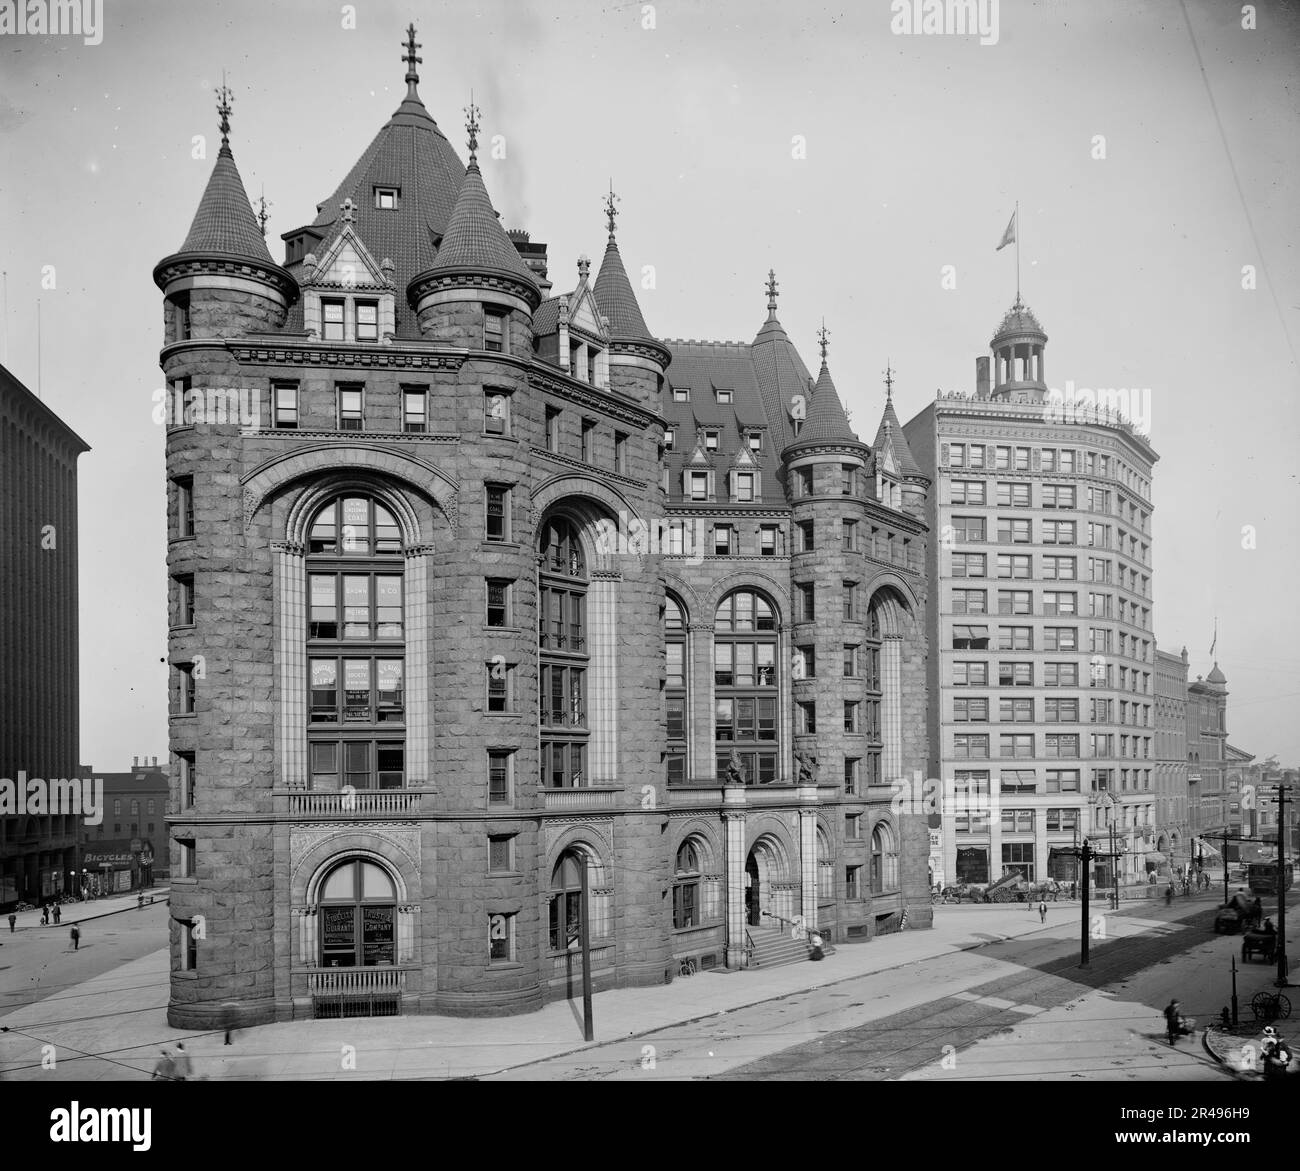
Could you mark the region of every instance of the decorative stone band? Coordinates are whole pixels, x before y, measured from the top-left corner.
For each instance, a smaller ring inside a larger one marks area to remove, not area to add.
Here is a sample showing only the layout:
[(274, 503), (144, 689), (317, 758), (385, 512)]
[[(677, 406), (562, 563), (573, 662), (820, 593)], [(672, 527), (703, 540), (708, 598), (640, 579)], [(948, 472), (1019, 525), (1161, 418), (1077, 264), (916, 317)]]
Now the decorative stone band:
[(302, 543), (298, 542), (283, 540), (273, 540), (270, 544), (270, 548), (272, 552), (281, 552), (296, 556), (303, 556), (305, 553), (305, 547)]
[(650, 367), (660, 374), (667, 369), (672, 359), (671, 351), (654, 340), (617, 338), (611, 340), (609, 350), (613, 359), (625, 358), (642, 359), (643, 361), (622, 362), (622, 364)]
[(436, 272), (428, 270), (413, 277), (407, 287), (407, 301), (417, 312), (428, 304), (435, 303), (439, 293), (472, 289), (489, 289), (522, 302), (521, 308), (530, 313), (540, 305), (540, 293), (536, 286), (511, 274), (486, 272), (453, 270)]
[[(460, 370), (467, 358), (467, 351), (426, 351), (403, 348), (399, 345), (379, 347), (372, 343), (357, 343), (353, 344), (312, 342), (304, 337), (300, 340), (278, 341), (273, 345), (232, 344), (229, 348), (241, 363), (281, 366), (288, 365), (341, 366), (349, 368), (377, 368), (419, 372)], [(423, 440), (439, 437), (415, 433), (412, 438)], [(297, 431), (281, 432), (291, 436), (302, 434)]]
[(576, 379), (567, 377), (557, 371), (545, 370), (534, 364), (528, 371), (528, 380), (530, 387), (564, 398), (578, 405), (601, 411), (632, 426), (643, 429), (653, 426), (662, 426), (662, 416), (611, 393), (601, 391)]
[(600, 581), (619, 582), (623, 581), (624, 577), (623, 573), (618, 570), (596, 569), (590, 570), (590, 579), (594, 581)]
[(430, 543), (423, 543), (404, 547), (403, 552), (404, 556), (408, 558), (432, 554), (435, 552), (435, 546)]
[(299, 292), (296, 280), (282, 267), (228, 254), (191, 252), (174, 254), (161, 260), (153, 271), (154, 282), (166, 293), (181, 289), (209, 284), (204, 278), (222, 278), (232, 282), (251, 281), (258, 285), (272, 289), (287, 305), (296, 300)]

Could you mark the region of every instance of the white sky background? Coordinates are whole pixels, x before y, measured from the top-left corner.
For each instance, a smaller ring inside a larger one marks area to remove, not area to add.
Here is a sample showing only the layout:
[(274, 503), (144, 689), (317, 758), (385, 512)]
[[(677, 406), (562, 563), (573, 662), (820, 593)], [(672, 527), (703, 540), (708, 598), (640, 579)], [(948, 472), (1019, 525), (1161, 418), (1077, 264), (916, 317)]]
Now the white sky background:
[[(557, 292), (575, 284), (577, 255), (604, 251), (601, 200), (611, 175), (621, 199), (619, 242), (631, 275), (653, 264), (658, 287), (638, 292), (650, 328), (659, 336), (751, 340), (765, 317), (765, 273), (777, 269), (781, 320), (815, 370), (815, 330), (825, 316), (832, 373), (862, 437), (873, 439), (883, 403), (882, 368), (894, 364), (898, 413), (906, 421), (940, 389), (972, 391), (975, 361), (1015, 295), (1015, 249), (994, 250), (1017, 199), (1022, 209), (1022, 292), (1050, 335), (1044, 363), (1052, 387), (1149, 387), (1155, 450), (1155, 632), (1163, 647), (1189, 647), (1193, 677), (1206, 672), (1215, 614), (1234, 744), (1300, 764), (1297, 513), (1300, 161), (1297, 5), (1258, 4), (1259, 31), (1242, 31), (1238, 3), (1187, 0), (1187, 10), (1240, 184), (1240, 196), (1177, 0), (1002, 0), (996, 46), (968, 37), (891, 35), (889, 2), (659, 1), (653, 30), (643, 28), (643, 6), (558, 0), (356, 4), (356, 30), (342, 29), (341, 4), (106, 0), (103, 44), (91, 48), (75, 38), (0, 37), (0, 265), (7, 273), (7, 366), (36, 389), (36, 300), (42, 302), (42, 396), (95, 449), (80, 461), (82, 760), (109, 770), (166, 750), (164, 434), (151, 420), (163, 310), (150, 271), (183, 241), (220, 145), (212, 91), (225, 67), (236, 96), (231, 146), (251, 196), (267, 191), (271, 254), (282, 260), (281, 233), (310, 220), (404, 95), (400, 42), (411, 19), (422, 43), (421, 98), (464, 158), (463, 110), (473, 86), (486, 140), (505, 134), (506, 159), (481, 151), (486, 182), (504, 221), (547, 243)], [(1259, 265), (1256, 291), (1240, 287), (1245, 264)], [(191, 159), (191, 138), (207, 135), (207, 159)], [(941, 288), (941, 266), (956, 265), (957, 289)], [(42, 266), (55, 265), (57, 289), (41, 291)], [(806, 136), (807, 158), (792, 159), (792, 136)], [(1242, 526), (1256, 526), (1256, 549), (1242, 549)], [(1106, 135), (1106, 160), (1091, 157), (1096, 134)]]

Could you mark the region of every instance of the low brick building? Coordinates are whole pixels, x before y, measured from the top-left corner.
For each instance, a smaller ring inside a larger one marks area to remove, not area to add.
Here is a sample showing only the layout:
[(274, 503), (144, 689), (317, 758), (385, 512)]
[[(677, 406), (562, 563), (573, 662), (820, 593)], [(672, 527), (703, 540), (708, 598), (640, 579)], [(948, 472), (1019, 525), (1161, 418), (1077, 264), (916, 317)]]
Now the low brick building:
[(404, 101), (309, 224), (285, 234), (285, 262), (272, 260), (234, 163), (224, 102), (221, 151), (187, 238), (153, 273), (165, 298), (163, 368), (171, 394), (167, 446), (171, 662), (173, 1025), (206, 1028), (235, 1000), (243, 1022), (361, 1011), (518, 1012), (573, 992), (585, 903), (596, 987), (650, 985), (674, 978), (685, 961), (741, 968), (794, 925), (821, 925), (837, 942), (928, 920), (926, 819), (892, 798), (891, 780), (924, 766), (924, 480), (889, 405), (874, 446), (853, 434), (824, 361), (815, 383), (777, 319), (773, 278), (767, 319), (752, 344), (665, 342), (650, 334), (623, 266), (610, 196), (605, 253), (594, 281), (585, 257), (569, 292), (553, 293), (545, 245), (499, 225), (476, 161), (476, 115), (465, 166), (418, 97), (412, 29)]

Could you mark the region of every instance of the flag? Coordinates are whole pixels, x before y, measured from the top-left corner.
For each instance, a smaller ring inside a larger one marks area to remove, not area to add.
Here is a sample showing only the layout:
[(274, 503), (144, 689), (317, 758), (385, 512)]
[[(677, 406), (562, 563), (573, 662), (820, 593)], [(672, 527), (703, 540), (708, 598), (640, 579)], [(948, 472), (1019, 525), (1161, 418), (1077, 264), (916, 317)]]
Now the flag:
[(1017, 213), (1014, 212), (1004, 232), (1000, 243), (995, 250), (1000, 250), (1004, 247), (1016, 241), (1016, 223)]

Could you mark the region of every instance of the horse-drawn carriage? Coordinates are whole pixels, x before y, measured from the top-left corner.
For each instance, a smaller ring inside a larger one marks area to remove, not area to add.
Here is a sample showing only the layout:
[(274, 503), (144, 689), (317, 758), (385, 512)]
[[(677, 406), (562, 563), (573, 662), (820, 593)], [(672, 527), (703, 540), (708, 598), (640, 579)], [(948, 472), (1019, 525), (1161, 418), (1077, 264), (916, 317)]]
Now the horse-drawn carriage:
[(1256, 929), (1248, 929), (1243, 934), (1241, 949), (1241, 957), (1243, 962), (1247, 962), (1258, 954), (1264, 962), (1272, 962), (1275, 957), (1277, 936), (1275, 932), (1267, 932)]

